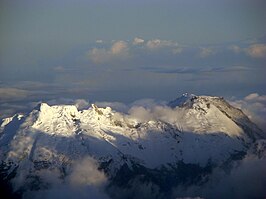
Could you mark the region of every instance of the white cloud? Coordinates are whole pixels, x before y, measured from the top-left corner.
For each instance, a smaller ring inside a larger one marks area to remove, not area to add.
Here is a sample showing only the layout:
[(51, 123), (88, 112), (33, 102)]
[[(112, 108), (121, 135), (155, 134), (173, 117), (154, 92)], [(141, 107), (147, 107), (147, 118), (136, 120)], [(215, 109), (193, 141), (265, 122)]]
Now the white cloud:
[(257, 93), (252, 93), (250, 94), (244, 98), (246, 101), (262, 101), (266, 102), (266, 95), (260, 95)]
[(135, 39), (134, 37), (133, 44), (133, 45), (137, 45), (145, 43), (144, 42), (144, 40), (140, 38), (136, 37)]
[(137, 107), (132, 107), (129, 111), (130, 116), (134, 118), (139, 122), (144, 122), (149, 121), (154, 119), (154, 117), (150, 110), (140, 106), (135, 106)]
[(112, 46), (110, 50), (110, 53), (113, 55), (120, 55), (127, 52), (128, 51), (128, 47), (126, 42), (122, 41), (119, 41), (115, 42)]
[(166, 40), (154, 39), (155, 40), (151, 40), (147, 41), (146, 45), (148, 49), (152, 49), (151, 50), (167, 47), (177, 47), (178, 45), (178, 43), (171, 41)]
[[(72, 199), (79, 198), (84, 199), (88, 198), (103, 199), (110, 199), (105, 192), (104, 188), (107, 182), (107, 178), (104, 173), (98, 170), (98, 164), (96, 160), (90, 157), (86, 157), (82, 159), (74, 161), (73, 165), (70, 170), (72, 171), (68, 176), (63, 179), (62, 174), (58, 169), (46, 170), (48, 169), (43, 169), (37, 172), (36, 174), (38, 177), (45, 185), (46, 182), (49, 186), (44, 189), (30, 191), (26, 191), (23, 195), (23, 198), (44, 199), (52, 198), (67, 199)], [(16, 183), (25, 183), (28, 179), (26, 180)]]
[(88, 57), (95, 63), (104, 63), (108, 62), (112, 60), (121, 60), (125, 59), (129, 57), (129, 50), (128, 45), (126, 42), (122, 41), (117, 41), (112, 45), (110, 49), (100, 48), (94, 48), (88, 52)]
[(107, 182), (107, 178), (104, 173), (98, 170), (98, 165), (97, 161), (90, 157), (86, 157), (88, 158), (84, 158), (81, 162), (77, 161), (71, 174), (69, 177), (70, 184), (73, 186), (83, 186), (87, 185), (92, 186), (101, 186)]
[(264, 44), (256, 44), (252, 45), (248, 48), (246, 49), (246, 53), (250, 56), (256, 58), (266, 58), (266, 45)]
[(103, 43), (103, 40), (96, 40), (96, 43)]
[(211, 48), (200, 48), (200, 51), (199, 56), (203, 58), (213, 55), (216, 53), (215, 50), (214, 50)]
[(255, 99), (259, 96), (258, 93), (254, 93), (250, 94), (243, 99), (247, 100), (251, 100)]
[(232, 105), (236, 107), (241, 109), (251, 120), (257, 124), (260, 128), (266, 132), (266, 122), (265, 124), (266, 116), (266, 95), (260, 95), (257, 93), (252, 93), (248, 95), (241, 100), (237, 100), (230, 102)]
[(178, 54), (182, 52), (183, 50), (183, 48), (179, 47), (178, 48), (174, 48), (172, 51), (173, 54)]
[(89, 102), (83, 99), (79, 99), (75, 100), (75, 105), (79, 110), (88, 108), (90, 106)]
[(234, 53), (238, 53), (242, 52), (242, 50), (239, 46), (235, 45), (231, 45), (233, 46), (229, 46), (229, 50), (233, 51)]
[[(138, 103), (133, 103), (133, 106), (129, 109), (128, 114), (129, 112), (129, 118), (133, 118), (139, 122), (144, 122), (156, 120), (157, 121), (161, 121), (178, 125), (185, 122), (184, 118), (184, 110), (181, 108), (177, 107), (173, 109), (167, 106), (154, 103), (155, 104), (147, 105), (145, 104), (145, 100), (143, 105), (140, 105), (141, 101), (137, 102)], [(135, 104), (139, 104), (139, 105), (134, 105)]]
[(157, 48), (162, 47), (161, 40), (157, 39), (155, 40), (149, 40), (146, 45), (149, 49), (153, 49)]
[(91, 60), (95, 63), (103, 63), (110, 59), (111, 55), (110, 57), (110, 53), (107, 53), (109, 52), (105, 50), (107, 49), (102, 49), (94, 48), (88, 52), (88, 55)]
[(124, 113), (128, 111), (129, 107), (123, 103), (119, 102), (95, 102), (95, 104), (99, 107), (110, 107), (116, 111), (123, 112), (124, 112)]
[(56, 66), (55, 68), (54, 66), (54, 71), (59, 72), (64, 72), (65, 70), (66, 69), (62, 66)]
[(254, 44), (250, 45), (250, 46), (246, 48), (242, 48), (236, 45), (233, 45), (229, 46), (229, 50), (233, 51), (235, 53), (242, 53), (242, 52), (251, 57), (256, 58), (266, 58), (266, 45), (264, 44)]

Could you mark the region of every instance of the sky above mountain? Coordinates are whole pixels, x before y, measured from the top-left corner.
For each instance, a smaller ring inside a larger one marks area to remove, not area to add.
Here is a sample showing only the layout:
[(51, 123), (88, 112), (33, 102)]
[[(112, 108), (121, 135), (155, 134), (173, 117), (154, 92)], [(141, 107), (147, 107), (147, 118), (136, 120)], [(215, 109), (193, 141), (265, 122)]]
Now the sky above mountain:
[(0, 6), (0, 109), (7, 108), (20, 110), (22, 105), (34, 101), (44, 101), (61, 98), (82, 99), (94, 101), (120, 101), (128, 103), (143, 98), (152, 98), (160, 100), (169, 100), (185, 92), (209, 95), (216, 95), (228, 97), (235, 97), (239, 100), (245, 101), (244, 97), (253, 93), (259, 96), (265, 96), (266, 52), (266, 3), (262, 0), (178, 0), (174, 1), (144, 0), (131, 1), (113, 0), (49, 0), (45, 1), (35, 0), (14, 1), (2, 0)]

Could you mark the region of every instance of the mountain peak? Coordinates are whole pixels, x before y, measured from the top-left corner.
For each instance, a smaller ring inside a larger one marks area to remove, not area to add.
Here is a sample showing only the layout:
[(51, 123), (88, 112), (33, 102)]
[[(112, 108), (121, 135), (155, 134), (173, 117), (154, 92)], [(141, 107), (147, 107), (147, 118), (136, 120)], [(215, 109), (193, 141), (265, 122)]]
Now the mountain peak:
[(62, 120), (62, 118), (64, 118), (70, 120), (80, 114), (76, 106), (74, 105), (55, 105), (51, 106), (46, 103), (41, 103), (37, 105), (34, 110), (37, 110), (38, 116), (37, 115), (38, 120), (44, 123), (48, 121), (55, 120)]
[(218, 101), (225, 102), (225, 101), (223, 97), (211, 96), (197, 95), (193, 94), (185, 93), (179, 97), (174, 100), (170, 101), (168, 104), (168, 106), (172, 108), (179, 107), (190, 106), (195, 103), (200, 102), (210, 102), (214, 100)]
[(190, 104), (196, 100), (196, 99), (201, 98), (208, 98), (211, 96), (198, 96), (194, 94), (186, 93), (183, 94), (179, 97), (174, 100), (170, 101), (168, 104), (168, 106), (172, 108), (179, 107), (183, 107), (187, 105), (192, 105)]
[(39, 111), (44, 111), (50, 108), (50, 107), (47, 103), (43, 102), (41, 102), (37, 103), (37, 105), (32, 109)]
[[(226, 120), (231, 121), (238, 126), (244, 131), (247, 136), (253, 140), (260, 138), (266, 138), (265, 133), (261, 130), (239, 109), (234, 107), (227, 102), (223, 97), (211, 96), (199, 96), (192, 94), (185, 93), (180, 97), (168, 103), (168, 107), (174, 108), (178, 107), (187, 109), (187, 111), (190, 115), (194, 115), (194, 123), (200, 126), (206, 123), (206, 125), (211, 127), (211, 130), (214, 125), (207, 124), (206, 121), (214, 120), (215, 117), (221, 128), (227, 128), (230, 126), (229, 123), (223, 124)], [(223, 123), (221, 119), (221, 118), (223, 118)]]

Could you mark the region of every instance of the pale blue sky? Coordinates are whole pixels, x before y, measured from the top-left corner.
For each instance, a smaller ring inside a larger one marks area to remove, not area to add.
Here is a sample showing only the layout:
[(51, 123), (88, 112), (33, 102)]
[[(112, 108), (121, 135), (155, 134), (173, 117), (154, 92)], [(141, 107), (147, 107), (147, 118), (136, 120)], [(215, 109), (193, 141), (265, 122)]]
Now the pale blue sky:
[(191, 44), (221, 43), (226, 42), (242, 40), (249, 38), (260, 37), (265, 34), (266, 26), (263, 20), (266, 18), (265, 9), (266, 2), (262, 0), (179, 0), (154, 1), (150, 0), (140, 1), (120, 1), (116, 0), (106, 1), (101, 0), (97, 1), (73, 0), (56, 0), (38, 1), (28, 0), (21, 1), (15, 0), (11, 1), (3, 0), (1, 4), (1, 43), (8, 45), (17, 42), (43, 43), (52, 41), (61, 42), (65, 45), (74, 45), (92, 42), (99, 38), (107, 40), (122, 40), (129, 39), (139, 36), (147, 39), (154, 38), (159, 38), (178, 41), (182, 43)]

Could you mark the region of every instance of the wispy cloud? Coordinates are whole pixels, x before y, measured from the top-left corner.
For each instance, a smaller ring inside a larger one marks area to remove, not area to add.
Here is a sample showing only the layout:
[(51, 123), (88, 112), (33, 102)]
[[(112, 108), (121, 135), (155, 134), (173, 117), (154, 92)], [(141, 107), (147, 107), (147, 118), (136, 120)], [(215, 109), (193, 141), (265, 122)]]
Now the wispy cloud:
[(22, 89), (12, 88), (8, 87), (6, 88), (0, 88), (0, 102), (11, 101), (16, 101), (20, 100), (25, 99), (31, 94), (30, 91)]
[(223, 72), (246, 71), (253, 70), (249, 68), (242, 66), (228, 66), (224, 67), (187, 67), (165, 68), (147, 67), (143, 69), (148, 70), (157, 73), (164, 73), (189, 74), (209, 73), (219, 72)]

